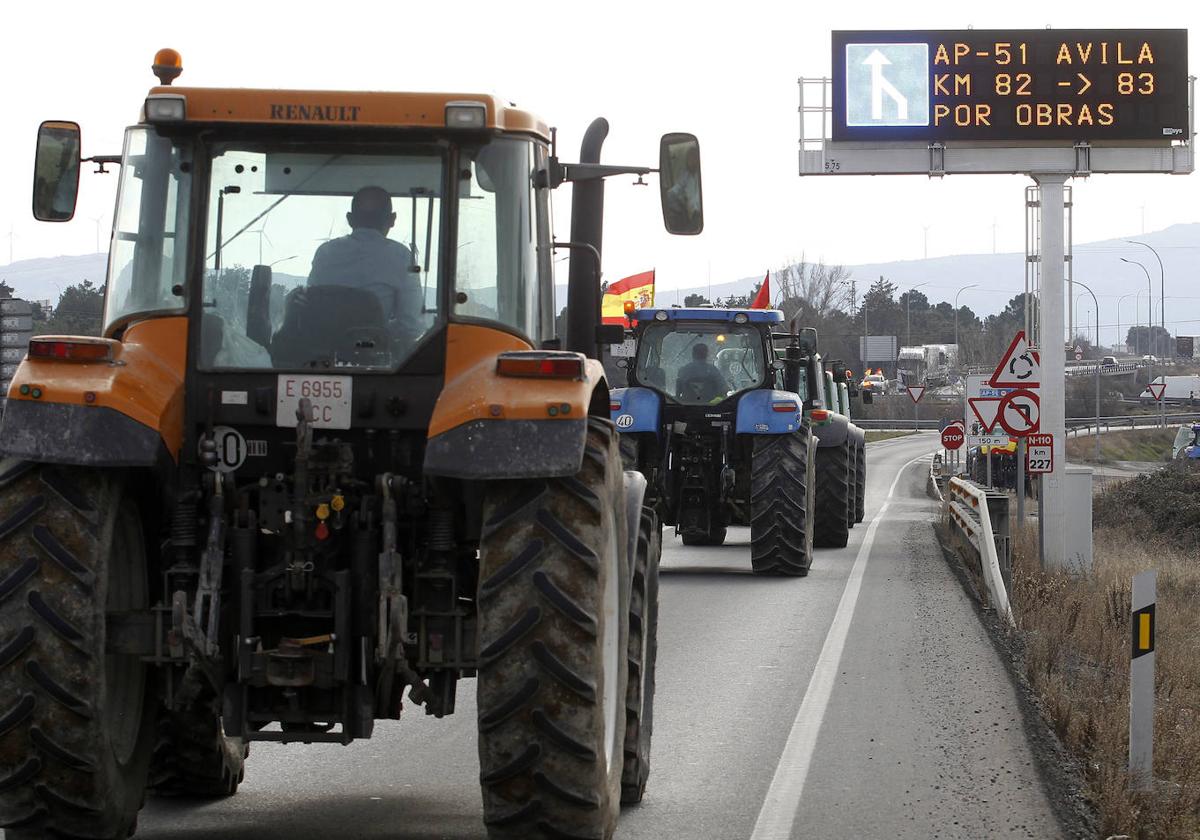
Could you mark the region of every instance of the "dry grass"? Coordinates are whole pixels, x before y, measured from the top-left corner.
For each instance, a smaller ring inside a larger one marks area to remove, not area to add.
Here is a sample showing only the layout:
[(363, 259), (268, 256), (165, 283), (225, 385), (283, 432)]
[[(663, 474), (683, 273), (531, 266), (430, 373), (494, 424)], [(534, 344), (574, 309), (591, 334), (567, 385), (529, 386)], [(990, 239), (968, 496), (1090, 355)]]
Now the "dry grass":
[[(1100, 460), (1104, 462), (1122, 461), (1159, 462), (1167, 460), (1172, 451), (1172, 446), (1176, 433), (1175, 426), (1162, 429), (1144, 429), (1120, 431), (1111, 431), (1101, 435), (1101, 449)], [(1081, 435), (1068, 438), (1066, 442), (1067, 460), (1073, 463), (1095, 463), (1095, 435)]]
[[(1194, 546), (1189, 552), (1174, 545), (1152, 545), (1135, 528), (1097, 530), (1094, 540), (1094, 574), (1088, 577), (1043, 573), (1037, 565), (1036, 526), (1014, 536), (1013, 604), (1024, 644), (1027, 676), (1050, 722), (1066, 746), (1084, 763), (1089, 796), (1099, 811), (1103, 836), (1124, 834), (1141, 840), (1200, 837), (1200, 566)], [(1155, 790), (1143, 795), (1127, 791), (1129, 650), (1131, 579), (1137, 572), (1153, 568), (1158, 570), (1156, 659)]]

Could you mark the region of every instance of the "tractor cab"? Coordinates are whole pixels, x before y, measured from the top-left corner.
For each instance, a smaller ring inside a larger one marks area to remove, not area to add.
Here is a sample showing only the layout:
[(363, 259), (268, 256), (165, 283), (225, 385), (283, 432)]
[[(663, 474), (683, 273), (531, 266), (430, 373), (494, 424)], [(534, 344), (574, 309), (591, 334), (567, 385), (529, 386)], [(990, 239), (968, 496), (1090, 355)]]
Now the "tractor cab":
[(712, 406), (726, 401), (745, 391), (765, 386), (773, 375), (770, 365), (773, 360), (767, 329), (782, 318), (776, 312), (696, 309), (672, 309), (668, 310), (643, 310), (636, 313), (639, 325), (636, 331), (637, 352), (630, 378), (632, 384), (650, 388), (662, 394), (669, 403), (681, 406)]

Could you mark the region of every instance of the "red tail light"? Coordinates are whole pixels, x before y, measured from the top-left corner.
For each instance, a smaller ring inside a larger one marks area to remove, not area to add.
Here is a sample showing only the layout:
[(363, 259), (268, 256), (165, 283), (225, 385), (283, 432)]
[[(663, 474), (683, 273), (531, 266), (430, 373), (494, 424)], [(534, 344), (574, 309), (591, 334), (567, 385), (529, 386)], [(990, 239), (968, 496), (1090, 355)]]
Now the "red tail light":
[(781, 402), (773, 402), (772, 407), (773, 411), (781, 413), (798, 411), (796, 403), (789, 401), (785, 401)]
[(621, 403), (617, 402), (610, 402), (610, 411), (613, 412), (619, 411), (621, 407)]
[(584, 356), (573, 353), (543, 353), (534, 351), (502, 353), (497, 360), (497, 373), (504, 376), (534, 378), (583, 379), (584, 373)]
[(824, 409), (813, 409), (811, 412), (811, 418), (813, 422), (820, 423), (825, 422), (829, 417), (829, 411)]
[(30, 340), (28, 354), (32, 358), (39, 359), (83, 362), (104, 361), (111, 361), (113, 357), (111, 344), (99, 341), (35, 338)]

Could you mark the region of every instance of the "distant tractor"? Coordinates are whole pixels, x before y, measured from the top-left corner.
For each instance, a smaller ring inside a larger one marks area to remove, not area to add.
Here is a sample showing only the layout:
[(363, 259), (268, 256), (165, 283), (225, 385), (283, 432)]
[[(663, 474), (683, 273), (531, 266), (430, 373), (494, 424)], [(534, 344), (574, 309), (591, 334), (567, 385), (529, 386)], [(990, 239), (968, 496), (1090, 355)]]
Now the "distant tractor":
[(629, 387), (615, 389), (611, 396), (611, 416), (622, 436), (622, 451), (627, 465), (642, 472), (648, 480), (647, 499), (665, 524), (674, 525), (685, 545), (721, 545), (731, 524), (751, 527), (751, 562), (754, 573), (805, 576), (812, 562), (816, 441), (805, 414), (805, 354), (776, 351), (775, 342), (783, 316), (779, 311), (700, 308), (643, 309), (632, 313), (637, 355), (626, 362)]

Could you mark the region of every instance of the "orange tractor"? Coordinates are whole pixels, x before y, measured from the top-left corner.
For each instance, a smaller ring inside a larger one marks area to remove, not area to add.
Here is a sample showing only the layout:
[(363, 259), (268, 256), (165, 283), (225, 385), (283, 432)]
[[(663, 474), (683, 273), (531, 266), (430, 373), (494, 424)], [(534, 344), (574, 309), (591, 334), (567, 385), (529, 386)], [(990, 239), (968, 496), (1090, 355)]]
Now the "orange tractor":
[[(578, 165), (559, 162), (552, 132), (533, 115), (482, 95), (208, 89), (171, 86), (182, 67), (177, 53), (164, 49), (154, 59), (158, 79), (119, 155), (82, 158), (79, 126), (46, 122), (39, 131), (33, 202), (37, 219), (71, 219), (83, 163), (120, 167), (101, 337), (38, 336), (14, 378), (3, 420), (0, 478), (0, 822), (10, 839), (51, 836), (123, 838), (133, 831), (146, 788), (209, 796), (234, 794), (251, 741), (346, 743), (371, 736), (374, 720), (400, 717), (403, 697), (437, 718), (453, 713), (459, 679), (476, 677), (483, 813), (490, 837), (609, 837), (622, 802), (640, 801), (649, 771), (660, 527), (643, 500), (644, 478), (623, 472), (600, 357), (603, 343), (623, 340), (601, 326), (599, 272), (605, 176), (659, 172), (667, 230), (695, 235), (702, 227), (698, 144), (692, 135), (665, 135), (657, 169), (599, 164), (607, 122), (590, 125)], [(555, 336), (553, 250), (571, 248), (566, 338)], [(574, 182), (571, 242), (551, 237), (550, 192)]]

